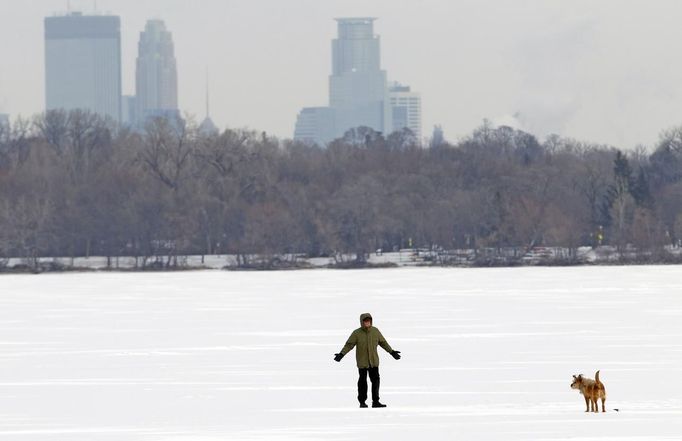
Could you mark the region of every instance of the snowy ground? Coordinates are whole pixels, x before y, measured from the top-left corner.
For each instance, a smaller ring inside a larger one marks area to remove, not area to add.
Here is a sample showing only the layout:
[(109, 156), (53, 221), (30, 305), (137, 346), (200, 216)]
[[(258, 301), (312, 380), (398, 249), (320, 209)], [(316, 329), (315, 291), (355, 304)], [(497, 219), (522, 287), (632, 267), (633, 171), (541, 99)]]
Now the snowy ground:
[[(666, 266), (482, 269), (395, 269), (348, 271), (125, 273), (0, 276), (0, 440), (167, 440), (177, 441), (326, 439), (333, 440), (383, 439), (390, 440), (679, 440), (682, 433), (682, 268)], [(373, 313), (376, 325), (404, 358), (396, 362), (381, 350), (382, 400), (390, 406), (385, 409), (357, 409), (353, 353), (338, 364), (331, 360), (365, 311)], [(609, 396), (606, 414), (584, 414), (584, 400), (568, 387), (573, 373), (591, 375), (600, 368)]]

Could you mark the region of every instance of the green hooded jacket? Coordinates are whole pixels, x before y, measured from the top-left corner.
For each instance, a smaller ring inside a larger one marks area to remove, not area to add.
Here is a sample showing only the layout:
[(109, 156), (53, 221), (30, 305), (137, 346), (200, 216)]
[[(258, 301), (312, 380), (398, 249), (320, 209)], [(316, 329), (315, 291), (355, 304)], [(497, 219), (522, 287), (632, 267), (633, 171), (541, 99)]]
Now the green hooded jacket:
[(361, 327), (353, 331), (341, 351), (344, 356), (356, 346), (356, 360), (358, 368), (379, 367), (379, 357), (377, 351), (377, 346), (380, 346), (390, 354), (393, 350), (381, 333), (376, 327), (365, 328), (361, 325), (365, 318), (373, 319), (369, 313), (363, 313), (360, 317)]

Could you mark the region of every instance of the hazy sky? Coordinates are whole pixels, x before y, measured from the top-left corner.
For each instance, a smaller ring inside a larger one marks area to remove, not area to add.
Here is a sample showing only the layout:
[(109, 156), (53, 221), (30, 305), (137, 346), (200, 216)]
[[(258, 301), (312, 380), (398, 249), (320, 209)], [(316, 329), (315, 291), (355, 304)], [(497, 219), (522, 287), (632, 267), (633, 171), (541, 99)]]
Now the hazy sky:
[[(221, 127), (248, 127), (291, 138), (297, 112), (303, 106), (327, 105), (328, 78), (331, 68), (331, 39), (336, 35), (335, 16), (376, 16), (375, 31), (381, 36), (382, 64), (390, 80), (397, 80), (422, 93), (424, 135), (430, 135), (433, 124), (442, 124), (447, 139), (454, 140), (469, 133), (485, 118), (500, 122), (514, 122), (538, 136), (553, 133), (630, 148), (639, 143), (653, 145), (662, 129), (682, 123), (682, 2), (672, 0), (245, 0), (70, 0), (72, 10), (110, 12), (122, 17), (123, 94), (134, 93), (134, 67), (139, 34), (148, 18), (162, 18), (174, 37), (179, 79), (179, 101), (181, 109), (203, 118), (206, 67), (210, 72), (212, 118)], [(0, 0), (0, 112), (28, 115), (44, 110), (44, 64), (43, 17), (67, 10), (67, 0)]]

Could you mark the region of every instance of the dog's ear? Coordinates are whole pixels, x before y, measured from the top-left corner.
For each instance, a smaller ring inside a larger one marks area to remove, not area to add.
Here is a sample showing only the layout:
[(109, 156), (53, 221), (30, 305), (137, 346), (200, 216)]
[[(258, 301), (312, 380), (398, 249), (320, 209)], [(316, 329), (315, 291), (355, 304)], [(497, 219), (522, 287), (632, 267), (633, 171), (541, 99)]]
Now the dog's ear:
[(582, 380), (582, 376), (583, 378), (582, 374), (579, 374), (578, 377), (579, 380)]
[(576, 375), (573, 375), (573, 378), (576, 379), (577, 378)]

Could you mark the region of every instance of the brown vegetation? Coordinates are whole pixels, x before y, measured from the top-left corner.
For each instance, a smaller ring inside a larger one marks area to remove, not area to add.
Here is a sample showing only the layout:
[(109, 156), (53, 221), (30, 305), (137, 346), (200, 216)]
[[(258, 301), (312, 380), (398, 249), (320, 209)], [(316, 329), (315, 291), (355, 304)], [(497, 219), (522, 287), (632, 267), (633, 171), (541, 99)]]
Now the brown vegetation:
[(33, 263), (39, 256), (138, 256), (142, 262), (161, 256), (168, 267), (184, 254), (237, 254), (245, 267), (255, 254), (264, 262), (282, 255), (333, 256), (353, 254), (359, 263), (377, 249), (390, 250), (413, 247), (468, 250), (559, 246), (573, 250), (580, 246), (613, 245), (622, 251), (631, 246), (655, 256), (663, 245), (677, 245), (682, 231), (682, 128), (665, 132), (651, 156), (639, 151), (626, 156), (613, 147), (589, 144), (553, 136), (541, 143), (532, 135), (506, 127), (494, 128), (485, 125), (455, 145), (443, 144), (422, 149), (408, 130), (385, 137), (366, 128), (357, 128), (324, 148), (276, 139), (247, 130), (229, 130), (214, 134), (202, 134), (191, 121), (154, 120), (141, 132), (121, 129), (91, 113), (51, 111), (0, 132), (0, 256), (19, 256)]

